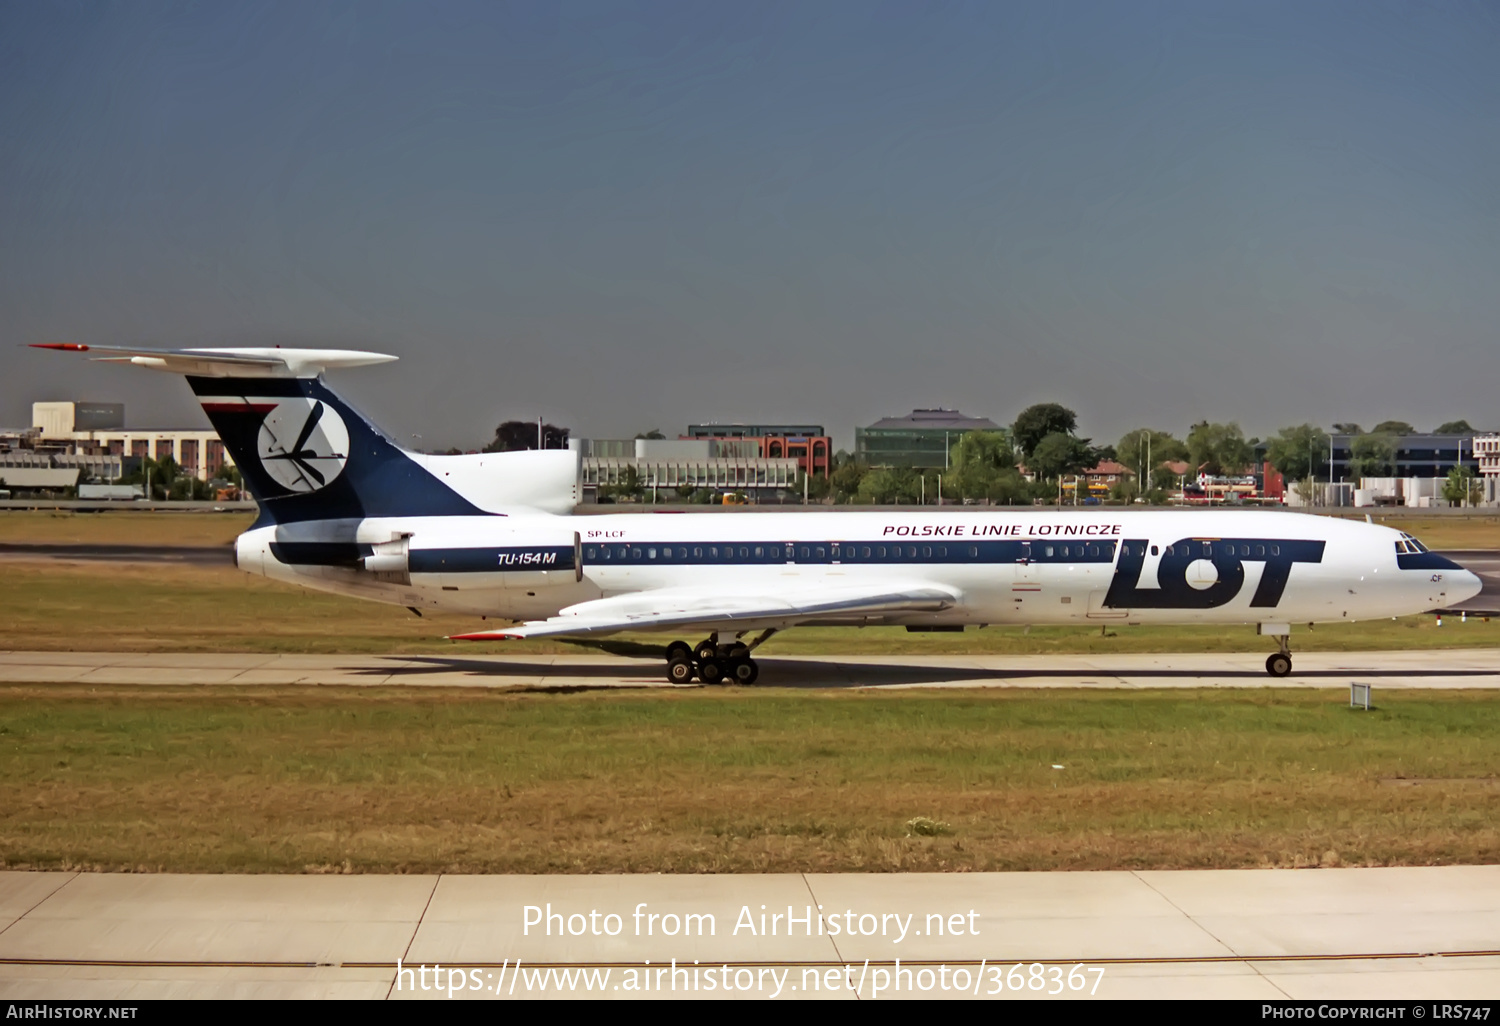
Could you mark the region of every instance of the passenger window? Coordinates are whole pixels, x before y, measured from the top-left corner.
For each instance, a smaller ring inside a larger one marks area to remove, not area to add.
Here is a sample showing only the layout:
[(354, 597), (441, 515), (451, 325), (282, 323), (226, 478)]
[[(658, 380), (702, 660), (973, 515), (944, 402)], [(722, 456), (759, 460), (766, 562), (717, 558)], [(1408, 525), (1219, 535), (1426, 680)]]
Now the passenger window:
[(633, 548), (631, 551), (631, 557), (634, 559), (641, 559), (641, 549), (637, 548)]
[(591, 546), (585, 549), (585, 558), (591, 560), (595, 558), (595, 548)]
[(923, 546), (921, 552), (922, 556), (925, 558), (930, 558), (932, 555), (932, 548), (929, 546)]
[(702, 547), (693, 547), (693, 559), (702, 559), (703, 551)]
[(739, 557), (742, 559), (749, 559), (749, 551), (748, 547), (742, 546), (739, 549)]
[(655, 547), (649, 547), (647, 550), (647, 558), (653, 560), (657, 557), (657, 551)]
[(879, 558), (884, 558), (886, 554), (886, 550), (884, 546), (876, 546), (876, 556)]
[(757, 545), (754, 549), (754, 556), (758, 559), (763, 558), (763, 547)]
[(970, 558), (977, 558), (979, 555), (979, 551), (977, 546), (970, 546), (968, 552)]
[(817, 560), (821, 560), (825, 559), (825, 549), (820, 546), (814, 548), (814, 558)]
[(938, 558), (945, 558), (947, 555), (946, 546), (939, 546), (936, 550)]
[(810, 548), (807, 546), (802, 546), (800, 549), (800, 558), (804, 560), (811, 558)]
[(620, 559), (626, 559), (630, 553), (626, 546), (618, 546), (616, 556)]
[(1279, 556), (1280, 552), (1279, 545), (1274, 544), (1270, 546), (1272, 556)]
[(1052, 557), (1054, 554), (1054, 547), (1049, 545), (1044, 547), (1044, 553), (1046, 557)]
[(1152, 545), (1150, 548), (1150, 554), (1154, 556), (1158, 555), (1158, 546)]
[(917, 548), (914, 546), (907, 546), (907, 554), (908, 558), (916, 558), (917, 554)]
[(1091, 557), (1097, 557), (1099, 554), (1099, 548), (1097, 544), (1088, 546), (1088, 555)]
[(871, 548), (867, 546), (862, 547), (860, 553), (862, 558), (870, 558), (871, 554)]
[(1240, 547), (1240, 556), (1249, 556), (1250, 552), (1250, 548), (1248, 544), (1242, 544)]
[(1259, 544), (1255, 546), (1255, 555), (1258, 557), (1263, 557), (1265, 554), (1265, 546), (1263, 545)]

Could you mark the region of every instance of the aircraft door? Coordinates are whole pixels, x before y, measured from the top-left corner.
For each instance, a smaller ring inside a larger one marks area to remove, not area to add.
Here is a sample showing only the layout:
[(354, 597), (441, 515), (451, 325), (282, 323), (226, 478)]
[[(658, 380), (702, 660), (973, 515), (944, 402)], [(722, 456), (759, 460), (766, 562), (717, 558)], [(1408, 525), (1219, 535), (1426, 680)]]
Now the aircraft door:
[(1020, 542), (1020, 553), (1014, 566), (1014, 573), (1012, 587), (1013, 597), (1019, 601), (1023, 600), (1028, 594), (1040, 592), (1040, 583), (1034, 550), (1035, 545), (1031, 542)]

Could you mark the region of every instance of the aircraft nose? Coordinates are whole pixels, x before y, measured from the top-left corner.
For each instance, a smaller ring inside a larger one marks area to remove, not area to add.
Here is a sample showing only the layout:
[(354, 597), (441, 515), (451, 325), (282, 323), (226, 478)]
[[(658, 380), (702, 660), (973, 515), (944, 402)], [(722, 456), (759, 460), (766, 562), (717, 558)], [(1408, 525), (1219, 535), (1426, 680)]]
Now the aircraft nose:
[(1474, 598), (1483, 591), (1483, 582), (1479, 576), (1468, 570), (1461, 570), (1451, 574), (1451, 584), (1450, 589), (1458, 603)]

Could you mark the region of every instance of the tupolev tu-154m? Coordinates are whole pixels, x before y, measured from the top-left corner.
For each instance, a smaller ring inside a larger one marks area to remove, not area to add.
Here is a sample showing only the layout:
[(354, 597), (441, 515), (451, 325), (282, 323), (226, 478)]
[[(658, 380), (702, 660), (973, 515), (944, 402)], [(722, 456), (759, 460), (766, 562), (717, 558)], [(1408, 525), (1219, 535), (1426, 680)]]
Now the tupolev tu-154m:
[(42, 346), (184, 375), (259, 505), (260, 517), (235, 543), (236, 565), (244, 571), (316, 589), (423, 610), (440, 610), (513, 623), (453, 636), (474, 641), (546, 637), (583, 638), (627, 631), (703, 637), (695, 645), (676, 639), (663, 648), (670, 682), (756, 682), (755, 648), (776, 632), (801, 625), (902, 625), (911, 630), (962, 630), (965, 626), (1120, 623), (1247, 625), (1278, 641), (1265, 666), (1274, 677), (1291, 673), (1290, 624), (1387, 618), (1455, 604), (1481, 592), (1479, 578), (1400, 531), (1364, 522), (1285, 512), (1247, 510), (1067, 512), (964, 507), (961, 511), (570, 515), (580, 499), (580, 457), (571, 449), (437, 456), (405, 450), (376, 428), (324, 383), (324, 371), (388, 362), (395, 357), (359, 351), (268, 348), (140, 349), (62, 343)]

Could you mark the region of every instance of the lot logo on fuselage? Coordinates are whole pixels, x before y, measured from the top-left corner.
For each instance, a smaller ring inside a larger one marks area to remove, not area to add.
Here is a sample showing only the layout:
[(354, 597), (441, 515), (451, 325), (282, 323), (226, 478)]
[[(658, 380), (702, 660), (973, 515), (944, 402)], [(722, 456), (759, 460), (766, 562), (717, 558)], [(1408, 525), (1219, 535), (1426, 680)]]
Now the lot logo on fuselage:
[(348, 458), (349, 434), (346, 425), (335, 410), (320, 400), (304, 397), (283, 399), (266, 415), (260, 428), (257, 449), (263, 468), (274, 481), (291, 492), (306, 493), (322, 489), (341, 473)]
[(1182, 539), (1164, 548), (1156, 568), (1157, 588), (1142, 588), (1140, 578), (1148, 553), (1149, 541), (1133, 539), (1122, 542), (1121, 552), (1104, 606), (1119, 609), (1209, 609), (1232, 602), (1244, 585), (1246, 562), (1265, 564), (1250, 607), (1275, 609), (1283, 595), (1294, 563), (1321, 563), (1326, 543), (1322, 541), (1252, 538), (1212, 539)]

